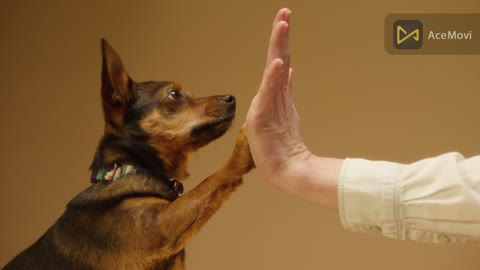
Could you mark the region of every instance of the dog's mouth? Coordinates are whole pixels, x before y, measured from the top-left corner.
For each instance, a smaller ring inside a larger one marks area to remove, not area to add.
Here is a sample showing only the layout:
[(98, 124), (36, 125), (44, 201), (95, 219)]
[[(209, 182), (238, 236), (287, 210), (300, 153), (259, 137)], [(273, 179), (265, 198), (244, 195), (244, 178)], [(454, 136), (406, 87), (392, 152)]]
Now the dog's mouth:
[(234, 114), (228, 114), (230, 115), (220, 117), (206, 123), (204, 123), (194, 127), (192, 130), (191, 135), (194, 137), (200, 136), (204, 133), (209, 133), (215, 130), (225, 130), (222, 132), (225, 132), (230, 126), (233, 121), (234, 117)]
[(199, 125), (194, 127), (191, 132), (191, 136), (194, 142), (196, 147), (201, 147), (218, 138), (224, 134), (232, 124), (235, 115), (232, 113), (227, 115), (219, 117), (211, 121)]

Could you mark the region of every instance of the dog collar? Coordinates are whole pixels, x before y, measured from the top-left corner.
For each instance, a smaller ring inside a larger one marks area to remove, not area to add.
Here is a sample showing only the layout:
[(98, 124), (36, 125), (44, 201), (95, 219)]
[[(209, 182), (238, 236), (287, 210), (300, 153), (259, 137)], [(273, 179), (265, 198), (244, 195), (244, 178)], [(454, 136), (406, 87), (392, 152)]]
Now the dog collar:
[[(93, 183), (104, 182), (109, 183), (129, 174), (147, 173), (147, 170), (130, 165), (121, 165), (115, 161), (111, 166), (107, 166), (92, 170), (91, 181)], [(181, 196), (183, 192), (183, 184), (175, 179), (173, 178), (168, 178), (168, 184), (171, 189), (176, 192), (178, 196)]]

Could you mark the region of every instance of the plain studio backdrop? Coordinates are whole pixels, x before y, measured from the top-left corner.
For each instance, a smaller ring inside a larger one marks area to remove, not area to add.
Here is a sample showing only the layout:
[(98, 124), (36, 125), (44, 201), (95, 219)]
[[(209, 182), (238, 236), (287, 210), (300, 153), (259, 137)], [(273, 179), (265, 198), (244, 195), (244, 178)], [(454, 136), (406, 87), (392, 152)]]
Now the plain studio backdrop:
[[(387, 1), (383, 0), (349, 1), (51, 1), (2, 1), (0, 5), (1, 142), (0, 235), (0, 268), (15, 255), (38, 239), (58, 218), (71, 198), (89, 185), (88, 167), (103, 129), (100, 101), (100, 38), (105, 37), (119, 53), (134, 80), (172, 80), (180, 82), (197, 96), (230, 93), (238, 98), (237, 117), (231, 130), (223, 137), (200, 150), (190, 161), (191, 178), (185, 183), (190, 189), (222, 165), (232, 150), (236, 133), (243, 122), (251, 100), (260, 83), (272, 21), (278, 9), (287, 6), (293, 10), (291, 42), (293, 66), (295, 70), (294, 97), (302, 122), (304, 140), (315, 154), (336, 157), (358, 157), (407, 163), (451, 151), (459, 151), (467, 157), (480, 154), (480, 55), (437, 55), (407, 56), (387, 54), (384, 49), (384, 18), (391, 13), (480, 13), (480, 2), (476, 0)], [(446, 269), (480, 269), (479, 245), (441, 245), (423, 244), (349, 232), (342, 228), (337, 214), (290, 197), (269, 187), (252, 171), (241, 186), (187, 247), (187, 269), (289, 269)]]

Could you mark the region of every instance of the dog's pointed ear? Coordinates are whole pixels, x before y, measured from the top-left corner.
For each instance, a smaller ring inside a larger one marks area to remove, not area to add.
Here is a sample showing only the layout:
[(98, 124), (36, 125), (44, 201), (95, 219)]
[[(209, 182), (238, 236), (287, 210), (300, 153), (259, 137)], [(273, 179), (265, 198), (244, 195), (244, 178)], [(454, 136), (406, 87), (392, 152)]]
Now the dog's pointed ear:
[(102, 88), (101, 86), (103, 108), (106, 122), (116, 129), (121, 128), (123, 121), (123, 115), (125, 110), (129, 103), (133, 100), (134, 96), (132, 88), (132, 81), (123, 65), (119, 56), (105, 39), (101, 39), (102, 57)]

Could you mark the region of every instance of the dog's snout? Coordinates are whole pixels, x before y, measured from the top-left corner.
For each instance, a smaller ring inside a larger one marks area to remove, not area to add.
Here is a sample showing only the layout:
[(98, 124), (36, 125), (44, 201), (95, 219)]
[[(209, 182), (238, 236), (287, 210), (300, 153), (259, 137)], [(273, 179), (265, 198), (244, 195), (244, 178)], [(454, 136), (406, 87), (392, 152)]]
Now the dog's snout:
[(235, 103), (235, 97), (231, 95), (227, 95), (220, 97), (220, 99), (223, 103), (224, 102), (228, 104), (232, 104)]

